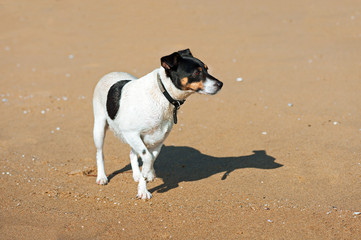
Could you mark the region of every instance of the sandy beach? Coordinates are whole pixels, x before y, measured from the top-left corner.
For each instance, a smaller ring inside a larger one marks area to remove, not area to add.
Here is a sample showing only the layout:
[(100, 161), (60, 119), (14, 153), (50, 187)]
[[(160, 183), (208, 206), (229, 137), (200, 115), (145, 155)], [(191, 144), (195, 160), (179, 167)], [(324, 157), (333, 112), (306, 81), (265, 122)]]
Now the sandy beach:
[[(217, 1), (113, 1), (86, 1), (52, 0), (17, 1), (3, 0), (0, 4), (0, 239), (281, 239), (361, 239), (361, 4), (357, 0), (335, 1)], [(210, 73), (224, 83), (222, 90), (215, 96), (193, 94), (178, 111), (178, 119), (155, 164), (157, 178), (148, 185), (154, 198), (146, 201), (136, 199), (137, 184), (133, 181), (129, 158), (129, 146), (121, 142), (108, 130), (104, 149), (106, 171), (111, 181), (105, 186), (96, 185), (96, 152), (92, 137), (93, 119), (92, 96), (95, 85), (102, 76), (113, 71), (124, 71), (140, 77), (160, 67), (160, 57), (189, 47), (193, 54), (208, 65)]]

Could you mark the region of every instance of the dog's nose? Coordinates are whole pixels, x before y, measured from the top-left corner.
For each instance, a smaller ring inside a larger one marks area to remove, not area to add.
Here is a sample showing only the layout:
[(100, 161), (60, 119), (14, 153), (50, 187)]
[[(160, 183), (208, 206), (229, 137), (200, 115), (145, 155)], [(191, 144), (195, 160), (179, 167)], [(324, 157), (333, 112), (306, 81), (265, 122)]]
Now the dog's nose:
[(216, 85), (220, 90), (222, 88), (223, 84), (221, 81), (218, 81), (217, 80)]

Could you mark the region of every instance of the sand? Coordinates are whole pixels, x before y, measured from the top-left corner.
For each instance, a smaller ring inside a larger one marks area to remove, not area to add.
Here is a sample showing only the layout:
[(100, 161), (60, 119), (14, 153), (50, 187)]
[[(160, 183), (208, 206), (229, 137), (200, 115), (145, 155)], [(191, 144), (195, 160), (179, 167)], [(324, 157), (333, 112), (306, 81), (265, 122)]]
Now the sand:
[[(6, 1), (0, 2), (0, 113), (0, 239), (310, 239), (361, 239), (361, 120), (361, 6), (358, 1), (226, 1), (67, 1)], [(105, 144), (106, 173), (112, 176), (107, 186), (97, 186), (96, 181), (95, 149), (92, 138), (92, 92), (100, 77), (111, 71), (125, 71), (140, 77), (159, 67), (161, 57), (189, 47), (193, 54), (209, 66), (211, 74), (224, 82), (224, 88), (215, 96), (192, 95), (180, 109), (177, 124), (166, 141), (155, 167), (157, 179), (148, 185), (154, 197), (148, 201), (136, 200), (137, 184), (133, 182), (128, 154), (130, 149), (108, 132)]]

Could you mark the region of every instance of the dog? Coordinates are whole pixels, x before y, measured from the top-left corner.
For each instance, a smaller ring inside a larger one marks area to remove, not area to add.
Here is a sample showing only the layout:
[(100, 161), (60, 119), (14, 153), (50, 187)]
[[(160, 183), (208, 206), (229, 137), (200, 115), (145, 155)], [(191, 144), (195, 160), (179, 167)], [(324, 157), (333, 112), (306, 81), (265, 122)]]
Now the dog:
[[(130, 159), (134, 181), (139, 182), (138, 187), (137, 199), (150, 199), (152, 196), (146, 185), (148, 181), (153, 181), (155, 177), (154, 162), (160, 152), (163, 143), (173, 127), (177, 122), (177, 111), (189, 96), (196, 92), (211, 95), (216, 94), (224, 84), (209, 74), (207, 65), (200, 60), (194, 57), (188, 48), (168, 55), (161, 58), (161, 67), (138, 79), (129, 73), (119, 72), (113, 72), (102, 77), (95, 87), (93, 98), (94, 122), (93, 136), (96, 148), (97, 174), (96, 184), (106, 185), (108, 181), (104, 168), (103, 145), (106, 131), (108, 127), (113, 131), (115, 136), (131, 146)], [(142, 172), (139, 167), (138, 157), (143, 161)]]

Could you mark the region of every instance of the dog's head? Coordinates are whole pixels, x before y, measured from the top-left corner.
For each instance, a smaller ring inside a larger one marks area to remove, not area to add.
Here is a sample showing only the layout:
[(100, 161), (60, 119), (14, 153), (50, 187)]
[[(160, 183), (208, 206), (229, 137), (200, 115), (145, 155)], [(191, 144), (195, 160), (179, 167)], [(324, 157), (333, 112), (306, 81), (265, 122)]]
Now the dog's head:
[(165, 56), (161, 58), (161, 65), (165, 70), (168, 77), (170, 77), (174, 85), (179, 89), (186, 91), (192, 91), (201, 93), (206, 94), (215, 94), (223, 87), (223, 83), (212, 76), (207, 72), (208, 68), (206, 64), (194, 57), (189, 49), (185, 49), (177, 52), (172, 53), (171, 55)]

